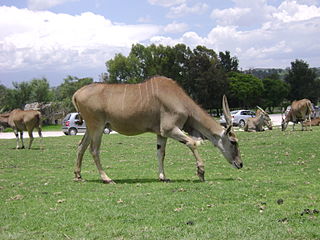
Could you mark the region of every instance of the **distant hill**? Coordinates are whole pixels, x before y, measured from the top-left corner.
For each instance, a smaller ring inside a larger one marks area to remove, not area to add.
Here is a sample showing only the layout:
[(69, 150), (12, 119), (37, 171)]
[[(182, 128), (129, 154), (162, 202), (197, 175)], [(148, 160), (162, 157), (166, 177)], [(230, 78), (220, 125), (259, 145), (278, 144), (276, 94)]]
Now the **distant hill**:
[[(276, 68), (255, 68), (253, 69), (246, 70), (243, 72), (247, 74), (251, 74), (254, 76), (258, 78), (263, 79), (275, 74), (279, 75), (280, 79), (282, 79), (283, 80), (288, 72), (289, 68), (284, 69)], [(320, 77), (320, 67), (316, 67), (318, 68), (312, 68), (316, 71), (317, 77)]]

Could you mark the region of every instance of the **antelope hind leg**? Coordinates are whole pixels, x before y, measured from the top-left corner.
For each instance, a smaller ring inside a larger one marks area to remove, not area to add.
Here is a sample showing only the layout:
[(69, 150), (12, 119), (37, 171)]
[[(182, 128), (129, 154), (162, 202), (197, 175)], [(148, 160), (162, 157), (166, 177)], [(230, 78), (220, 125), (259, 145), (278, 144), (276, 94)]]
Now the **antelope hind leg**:
[(79, 143), (77, 154), (77, 159), (74, 172), (75, 176), (75, 181), (83, 181), (82, 177), (81, 176), (81, 168), (82, 164), (83, 156), (90, 142), (90, 139), (87, 132), (85, 134)]

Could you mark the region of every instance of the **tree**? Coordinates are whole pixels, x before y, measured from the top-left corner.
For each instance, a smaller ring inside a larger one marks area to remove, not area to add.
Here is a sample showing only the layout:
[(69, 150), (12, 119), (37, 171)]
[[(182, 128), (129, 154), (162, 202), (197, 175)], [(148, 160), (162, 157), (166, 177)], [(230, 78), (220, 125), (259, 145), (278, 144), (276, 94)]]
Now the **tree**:
[(111, 83), (136, 83), (141, 81), (142, 79), (141, 73), (142, 69), (140, 67), (140, 63), (137, 57), (131, 54), (127, 57), (126, 57), (120, 53), (115, 55), (114, 59), (107, 61), (106, 65), (109, 73), (109, 77), (108, 81)]
[(31, 92), (29, 101), (32, 102), (38, 102), (45, 103), (49, 102), (52, 98), (51, 92), (50, 91), (50, 87), (48, 82), (46, 78), (41, 78), (43, 79), (34, 79), (30, 82)]
[(25, 105), (25, 104), (30, 103), (30, 98), (32, 90), (31, 84), (28, 82), (20, 82), (22, 83), (13, 82), (14, 89), (10, 91), (9, 90), (10, 101), (11, 99), (10, 106), (11, 110), (15, 108), (19, 108), (23, 109)]
[(9, 107), (8, 104), (8, 93), (9, 89), (8, 89), (3, 85), (1, 83), (0, 88), (0, 113), (1, 113), (5, 112), (9, 110), (8, 107)]
[(296, 60), (293, 62), (291, 62), (291, 67), (288, 73), (285, 78), (285, 80), (290, 86), (290, 91), (288, 96), (290, 101), (306, 98), (310, 99), (313, 102), (317, 102), (320, 97), (320, 82), (316, 78), (316, 73), (313, 69), (309, 68), (309, 66), (305, 61), (301, 60)]
[(221, 68), (226, 72), (233, 72), (231, 71), (237, 72), (238, 70), (239, 61), (238, 61), (237, 57), (231, 57), (229, 51), (224, 51), (226, 52), (219, 52), (219, 56), (220, 64)]
[(229, 79), (230, 87), (229, 91), (231, 97), (230, 101), (232, 106), (237, 107), (254, 107), (259, 104), (260, 104), (261, 100), (261, 97), (264, 90), (263, 84), (261, 80), (249, 74), (240, 73), (232, 72), (234, 73), (230, 73), (228, 79)]
[(62, 106), (67, 110), (65, 111), (75, 111), (74, 107), (72, 103), (72, 97), (75, 92), (82, 87), (89, 84), (93, 82), (93, 78), (78, 78), (74, 76), (69, 76), (63, 80), (65, 81), (55, 89), (54, 88), (55, 96), (55, 101), (59, 101), (62, 102)]
[(214, 51), (203, 46), (197, 46), (193, 51), (187, 63), (188, 67), (186, 73), (189, 85), (185, 86), (191, 96), (204, 108), (209, 109), (217, 108), (218, 110), (221, 106), (221, 102), (222, 96), (226, 91), (227, 87), (227, 81), (226, 76), (223, 71), (219, 68), (219, 61), (217, 55)]
[(279, 75), (275, 74), (271, 76), (262, 80), (264, 88), (263, 95), (262, 93), (263, 101), (263, 107), (265, 108), (269, 108), (270, 111), (273, 112), (273, 108), (280, 105), (287, 96), (289, 92), (289, 85), (283, 81), (279, 79)]

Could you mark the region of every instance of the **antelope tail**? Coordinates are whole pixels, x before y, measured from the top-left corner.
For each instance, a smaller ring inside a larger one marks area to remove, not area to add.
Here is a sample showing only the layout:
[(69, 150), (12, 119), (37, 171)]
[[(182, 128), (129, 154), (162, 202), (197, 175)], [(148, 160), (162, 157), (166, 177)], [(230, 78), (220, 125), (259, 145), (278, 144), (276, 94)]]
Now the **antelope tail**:
[(83, 119), (79, 110), (79, 109), (76, 98), (76, 94), (74, 94), (72, 98), (72, 101), (74, 106), (76, 110), (79, 114), (79, 123), (82, 124), (83, 124)]

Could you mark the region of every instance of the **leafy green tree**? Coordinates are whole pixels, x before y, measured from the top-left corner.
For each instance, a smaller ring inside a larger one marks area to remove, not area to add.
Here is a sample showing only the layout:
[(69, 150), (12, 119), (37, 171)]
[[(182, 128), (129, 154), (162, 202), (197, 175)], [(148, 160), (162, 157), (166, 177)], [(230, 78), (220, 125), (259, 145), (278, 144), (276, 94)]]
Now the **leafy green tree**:
[(230, 72), (234, 71), (237, 72), (238, 70), (239, 61), (238, 61), (237, 57), (231, 57), (229, 50), (224, 52), (219, 52), (219, 55), (220, 65), (225, 72)]
[(0, 87), (0, 113), (1, 113), (5, 112), (9, 110), (8, 101), (9, 100), (8, 97), (9, 97), (8, 95), (9, 89), (5, 87), (5, 86), (1, 84)]
[(136, 83), (140, 81), (141, 81), (141, 73), (142, 69), (140, 67), (140, 63), (137, 57), (131, 54), (127, 57), (126, 57), (120, 53), (115, 55), (114, 59), (109, 60), (106, 64), (109, 73), (109, 77), (108, 82), (113, 83)]
[(284, 100), (287, 96), (289, 92), (289, 85), (283, 81), (279, 79), (279, 78), (278, 74), (275, 74), (271, 76), (262, 80), (264, 87), (263, 96), (262, 94), (263, 100), (263, 107), (265, 108), (269, 108), (270, 111), (273, 112), (274, 107), (279, 106)]
[(87, 85), (93, 82), (93, 78), (78, 78), (74, 76), (69, 76), (63, 80), (65, 81), (55, 89), (54, 88), (55, 97), (54, 101), (58, 101), (62, 102), (62, 106), (67, 110), (65, 111), (75, 111), (74, 107), (72, 103), (72, 97), (75, 92), (83, 86)]
[(188, 60), (187, 63), (188, 68), (186, 70), (187, 80), (187, 85), (184, 86), (192, 97), (204, 108), (208, 109), (221, 108), (221, 103), (222, 95), (226, 92), (227, 88), (227, 79), (225, 74), (219, 67), (219, 61), (217, 55), (214, 51), (203, 46), (197, 46), (193, 51)]
[(28, 82), (20, 82), (22, 83), (13, 82), (14, 89), (10, 91), (9, 90), (10, 102), (10, 109), (19, 108), (23, 109), (25, 105), (25, 104), (30, 103), (31, 96), (32, 90), (31, 84)]
[(308, 63), (302, 60), (296, 60), (293, 62), (291, 62), (291, 67), (288, 73), (285, 78), (285, 80), (290, 86), (289, 99), (290, 101), (306, 98), (310, 99), (313, 102), (317, 102), (320, 97), (320, 82), (316, 78), (316, 73), (313, 69), (309, 68)]
[(229, 93), (230, 91), (231, 101), (230, 99), (231, 104), (230, 105), (237, 107), (254, 107), (259, 104), (261, 103), (261, 97), (263, 93), (264, 89), (262, 81), (258, 78), (254, 77), (253, 75), (233, 72), (229, 74), (229, 80), (230, 86)]
[(52, 95), (50, 89), (49, 83), (46, 78), (41, 78), (43, 79), (33, 79), (30, 83), (31, 88), (30, 101), (33, 102), (38, 102), (45, 103), (49, 102), (52, 98)]

